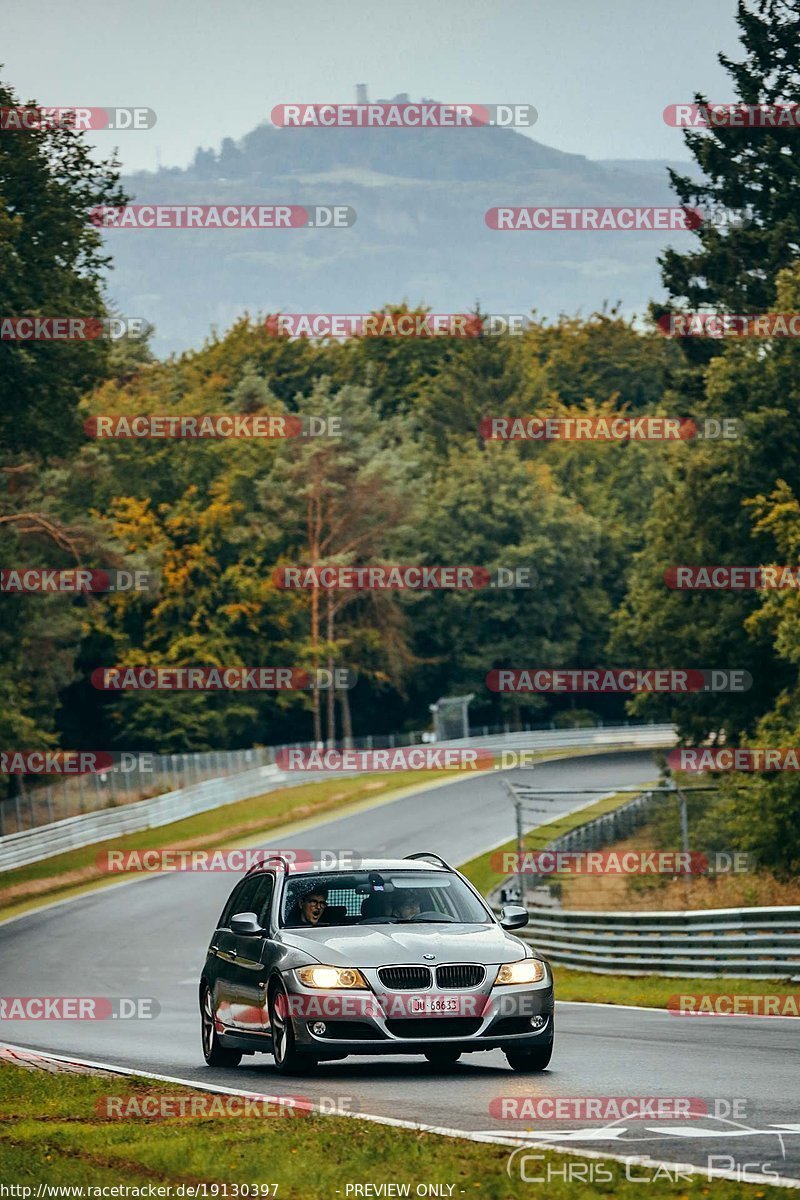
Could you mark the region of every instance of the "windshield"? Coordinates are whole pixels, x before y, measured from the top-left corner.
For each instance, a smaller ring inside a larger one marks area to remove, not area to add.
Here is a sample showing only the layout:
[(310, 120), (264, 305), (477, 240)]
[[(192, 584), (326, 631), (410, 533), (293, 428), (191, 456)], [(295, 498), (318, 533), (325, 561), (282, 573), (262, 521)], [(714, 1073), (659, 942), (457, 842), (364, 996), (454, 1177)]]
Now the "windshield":
[(285, 880), (281, 908), (281, 924), (285, 927), (331, 926), (446, 923), (491, 925), (492, 919), (479, 900), (458, 876), (446, 872), (394, 870), (308, 874)]

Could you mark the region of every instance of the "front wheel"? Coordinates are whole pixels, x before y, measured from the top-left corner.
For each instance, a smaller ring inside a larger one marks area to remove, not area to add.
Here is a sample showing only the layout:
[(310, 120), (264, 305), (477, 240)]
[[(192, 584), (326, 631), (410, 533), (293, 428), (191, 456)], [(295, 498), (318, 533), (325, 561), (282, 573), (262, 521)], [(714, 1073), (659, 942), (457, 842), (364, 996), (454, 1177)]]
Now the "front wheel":
[(208, 985), (204, 985), (201, 997), (201, 1030), (203, 1051), (205, 1060), (208, 1065), (214, 1067), (235, 1067), (240, 1064), (242, 1056), (241, 1052), (222, 1047), (216, 1031), (212, 993)]
[(269, 1012), (274, 1062), (278, 1072), (287, 1075), (295, 1075), (309, 1073), (316, 1065), (316, 1061), (311, 1055), (303, 1055), (297, 1051), (295, 1036), (290, 1014), (287, 994), (282, 984), (278, 983), (271, 990), (269, 1002)]
[(445, 1047), (432, 1049), (425, 1052), (425, 1057), (431, 1065), (441, 1068), (451, 1067), (457, 1063), (461, 1056), (461, 1051)]
[(512, 1070), (525, 1073), (534, 1073), (546, 1069), (551, 1059), (553, 1048), (553, 1040), (541, 1046), (531, 1049), (509, 1050), (505, 1052), (508, 1063)]

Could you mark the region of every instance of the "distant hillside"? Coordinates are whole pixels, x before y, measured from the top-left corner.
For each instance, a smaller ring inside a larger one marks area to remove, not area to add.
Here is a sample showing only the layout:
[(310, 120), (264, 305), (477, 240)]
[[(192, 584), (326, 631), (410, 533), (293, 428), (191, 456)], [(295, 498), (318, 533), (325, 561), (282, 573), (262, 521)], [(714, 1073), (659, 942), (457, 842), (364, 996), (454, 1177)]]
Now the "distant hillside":
[[(244, 312), (358, 312), (403, 300), (425, 303), (438, 311), (463, 311), (478, 299), (485, 311), (557, 313), (595, 310), (605, 301), (622, 301), (627, 310), (643, 311), (649, 299), (661, 294), (656, 258), (668, 236), (657, 232), (496, 233), (484, 226), (484, 211), (496, 205), (674, 204), (663, 163), (627, 161), (597, 162), (553, 149), (513, 131), (496, 129), (433, 130), (279, 129), (263, 123), (237, 143), (225, 138), (219, 151), (198, 150), (191, 167), (130, 175), (123, 183), (137, 202), (349, 204), (358, 211), (356, 226), (346, 230), (170, 230), (109, 232), (108, 244), (115, 263), (109, 291), (123, 313), (150, 319), (157, 327), (156, 352), (161, 354), (200, 345), (213, 324), (222, 331)], [(673, 244), (690, 244), (690, 234), (673, 235)]]
[(598, 165), (613, 170), (621, 170), (634, 174), (665, 175), (668, 168), (672, 168), (679, 173), (690, 176), (698, 177), (700, 173), (697, 164), (693, 161), (670, 160), (660, 159), (647, 160), (629, 159), (604, 159), (596, 160)]

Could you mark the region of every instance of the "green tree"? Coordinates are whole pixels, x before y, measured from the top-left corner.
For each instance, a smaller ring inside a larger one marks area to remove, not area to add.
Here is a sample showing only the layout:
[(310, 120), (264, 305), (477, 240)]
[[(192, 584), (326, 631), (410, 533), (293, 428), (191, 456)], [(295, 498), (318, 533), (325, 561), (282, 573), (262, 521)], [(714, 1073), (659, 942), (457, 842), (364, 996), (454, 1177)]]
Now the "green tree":
[[(712, 693), (660, 700), (641, 698), (637, 707), (657, 707), (677, 720), (684, 737), (695, 739), (721, 731), (736, 741), (742, 732), (751, 732), (787, 683), (788, 664), (782, 662), (763, 623), (749, 620), (760, 606), (757, 592), (674, 591), (665, 586), (664, 571), (679, 565), (757, 565), (774, 561), (778, 551), (773, 523), (762, 515), (757, 521), (751, 501), (772, 493), (780, 480), (795, 480), (800, 470), (800, 386), (798, 382), (798, 347), (792, 339), (775, 339), (765, 343), (744, 342), (729, 345), (707, 370), (705, 415), (737, 419), (740, 435), (737, 439), (678, 444), (669, 450), (669, 476), (656, 492), (644, 532), (645, 545), (635, 558), (628, 595), (616, 618), (615, 648), (631, 650), (642, 665), (741, 668), (753, 674), (753, 689), (740, 694)], [(782, 272), (778, 280), (777, 303), (791, 312), (800, 300), (800, 267)]]
[(494, 667), (551, 667), (588, 664), (585, 656), (591, 647), (592, 631), (603, 625), (605, 597), (592, 581), (597, 572), (596, 547), (601, 524), (561, 491), (548, 467), (521, 460), (515, 445), (465, 446), (454, 450), (439, 465), (426, 498), (427, 521), (415, 541), (426, 563), (486, 567), (489, 571), (526, 569), (530, 574), (519, 578), (531, 586), (490, 587), (473, 590), (436, 592), (420, 597), (415, 606), (416, 648), (419, 659), (430, 664), (421, 674), (433, 698), (472, 690), (476, 695), (475, 712), (489, 718), (543, 707), (542, 701), (533, 696), (497, 697), (487, 689), (486, 676)]
[[(324, 377), (309, 396), (298, 399), (298, 414), (342, 422), (342, 436), (295, 439), (287, 443), (270, 476), (262, 481), (259, 491), (262, 510), (280, 530), (280, 546), (267, 531), (266, 544), (274, 553), (283, 547), (288, 562), (317, 566), (370, 565), (390, 554), (413, 520), (414, 445), (410, 421), (401, 414), (381, 418), (367, 389), (348, 385), (334, 394)], [(309, 667), (333, 670), (339, 666), (368, 668), (372, 685), (391, 682), (399, 686), (409, 658), (404, 627), (395, 595), (378, 592), (361, 595), (352, 591), (312, 589), (301, 598), (308, 611), (308, 634), (303, 653)], [(326, 696), (327, 741), (335, 740), (336, 730), (333, 689)], [(319, 691), (313, 692), (314, 740), (322, 738), (322, 711)], [(349, 738), (352, 732), (349, 695), (340, 693), (344, 737)], [(355, 646), (371, 651), (366, 660), (354, 661)]]
[[(752, 219), (724, 230), (705, 222), (695, 232), (701, 247), (685, 254), (669, 248), (660, 260), (663, 280), (673, 300), (692, 309), (709, 306), (737, 314), (766, 311), (775, 303), (777, 272), (795, 262), (800, 252), (800, 160), (796, 152), (796, 130), (789, 128), (751, 128), (716, 125), (706, 130), (687, 130), (684, 134), (687, 146), (703, 174), (701, 181), (670, 170), (671, 182), (683, 204), (706, 210), (719, 206), (744, 211)], [(732, 78), (737, 100), (750, 105), (795, 102), (800, 88), (800, 58), (796, 52), (800, 38), (800, 11), (791, 0), (739, 0), (736, 18), (746, 56), (738, 62), (720, 53), (719, 60)], [(695, 96), (697, 105), (707, 103), (707, 97)]]
[[(65, 124), (58, 127), (4, 133), (0, 140), (0, 312), (5, 317), (103, 317), (108, 312), (103, 295), (104, 273), (108, 263), (98, 230), (87, 219), (93, 205), (123, 203), (116, 162), (94, 162), (83, 136)], [(77, 409), (81, 395), (107, 374), (110, 352), (105, 341), (17, 341), (0, 339), (0, 561), (5, 565), (65, 567), (81, 564), (98, 545), (98, 532), (86, 515), (64, 501), (70, 461), (82, 439)], [(74, 660), (87, 601), (73, 596), (0, 595), (0, 744), (39, 745), (55, 741), (59, 695), (74, 676)], [(0, 82), (0, 108), (21, 107), (11, 87)]]

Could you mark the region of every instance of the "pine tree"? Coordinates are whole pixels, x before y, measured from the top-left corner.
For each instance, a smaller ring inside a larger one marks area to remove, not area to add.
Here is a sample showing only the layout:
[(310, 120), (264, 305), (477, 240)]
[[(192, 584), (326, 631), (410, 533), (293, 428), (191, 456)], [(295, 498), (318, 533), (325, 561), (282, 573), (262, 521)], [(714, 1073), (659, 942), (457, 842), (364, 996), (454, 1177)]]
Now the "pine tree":
[[(695, 231), (701, 247), (684, 254), (669, 248), (660, 259), (663, 281), (678, 306), (709, 306), (734, 313), (768, 311), (775, 301), (775, 279), (779, 270), (792, 264), (800, 254), (800, 157), (795, 149), (799, 131), (794, 128), (752, 128), (717, 125), (707, 129), (686, 131), (684, 140), (705, 178), (700, 181), (670, 170), (671, 182), (682, 204), (707, 210), (720, 206), (745, 212), (745, 221), (722, 228), (706, 223)], [(795, 0), (755, 0), (755, 7), (739, 0), (736, 18), (746, 55), (739, 63), (720, 53), (718, 60), (732, 78), (738, 101), (750, 105), (796, 102), (800, 88), (800, 11)], [(707, 98), (698, 94), (694, 99), (699, 106), (708, 103)]]

